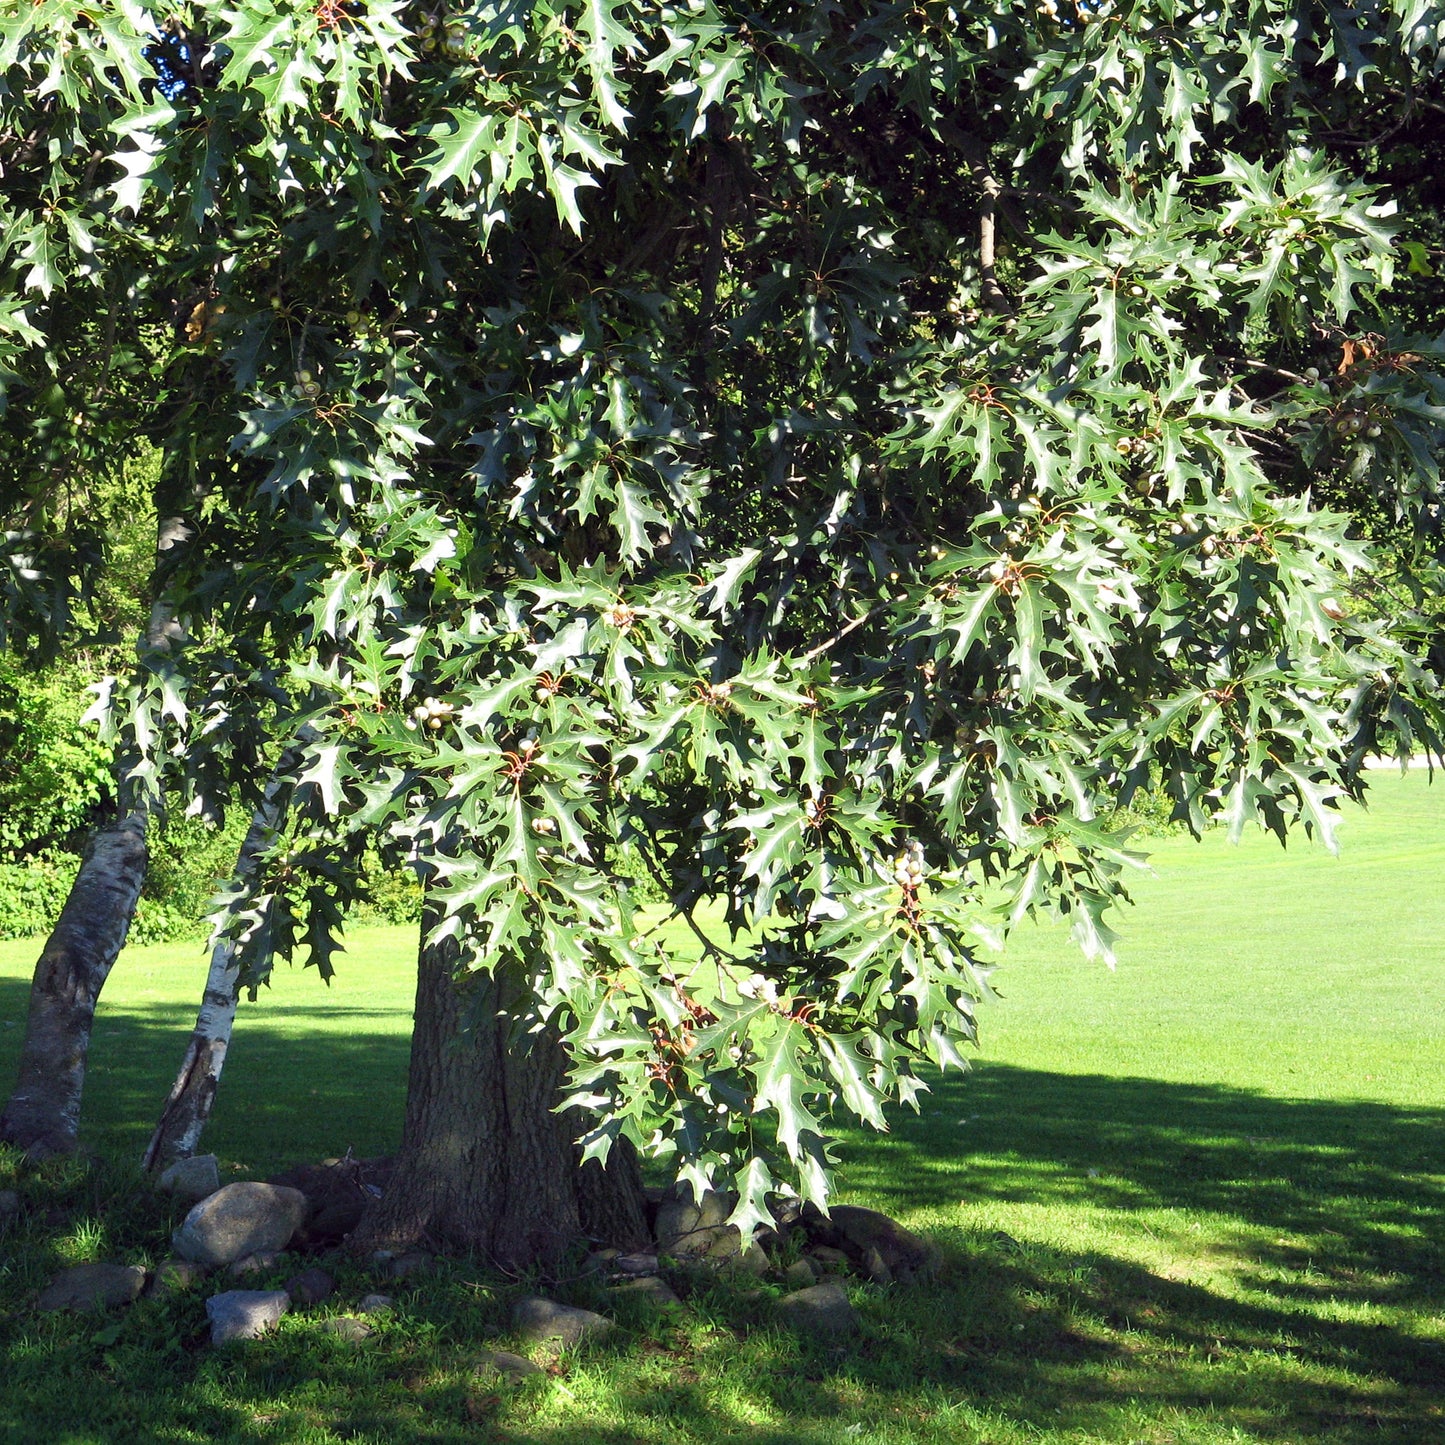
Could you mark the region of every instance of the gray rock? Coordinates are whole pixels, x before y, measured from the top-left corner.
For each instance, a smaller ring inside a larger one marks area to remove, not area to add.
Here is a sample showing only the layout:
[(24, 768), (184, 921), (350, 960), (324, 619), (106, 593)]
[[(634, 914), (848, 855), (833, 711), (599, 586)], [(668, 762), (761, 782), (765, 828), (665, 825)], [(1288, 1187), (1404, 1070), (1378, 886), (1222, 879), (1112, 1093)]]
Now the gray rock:
[(206, 1273), (204, 1268), (193, 1261), (171, 1257), (160, 1262), (155, 1271), (151, 1286), (151, 1293), (158, 1295), (165, 1295), (187, 1290)]
[(239, 1340), (256, 1339), (276, 1324), (289, 1309), (290, 1299), (284, 1291), (257, 1291), (233, 1290), (213, 1296), (206, 1301), (206, 1311), (211, 1323), (211, 1344), (218, 1347)]
[(937, 1249), (881, 1212), (856, 1206), (836, 1205), (830, 1210), (830, 1222), (839, 1237), (837, 1242), (863, 1260), (866, 1272), (869, 1250), (876, 1250), (879, 1259), (893, 1277), (906, 1280), (915, 1273), (928, 1271), (935, 1267), (938, 1258)]
[(819, 1271), (810, 1259), (803, 1257), (787, 1267), (783, 1274), (784, 1282), (796, 1289), (809, 1287), (817, 1281)]
[(864, 1274), (874, 1282), (881, 1285), (892, 1284), (894, 1274), (877, 1246), (870, 1246), (864, 1255), (862, 1265)]
[(372, 1293), (363, 1297), (359, 1302), (357, 1308), (362, 1314), (377, 1315), (385, 1315), (391, 1313), (394, 1308), (394, 1298), (383, 1293)]
[(333, 1278), (327, 1271), (318, 1267), (311, 1267), (289, 1279), (284, 1287), (295, 1307), (310, 1307), (323, 1301), (331, 1295), (335, 1287)]
[(820, 1337), (839, 1337), (857, 1333), (860, 1322), (841, 1283), (830, 1280), (787, 1295), (778, 1303), (778, 1311), (787, 1323), (805, 1333)]
[(283, 1257), (281, 1253), (271, 1250), (263, 1250), (246, 1255), (233, 1263), (229, 1271), (233, 1277), (240, 1277), (273, 1269)]
[(673, 1307), (681, 1305), (681, 1300), (668, 1284), (657, 1275), (632, 1278), (611, 1287), (611, 1293), (624, 1296), (643, 1299), (658, 1307)]
[(485, 1351), (478, 1357), (475, 1367), (475, 1373), (480, 1376), (500, 1376), (510, 1384), (518, 1384), (525, 1377), (544, 1373), (540, 1367), (526, 1358), (507, 1351)]
[(811, 1257), (824, 1271), (846, 1269), (849, 1264), (849, 1257), (844, 1251), (828, 1246), (820, 1245), (814, 1247), (810, 1252)]
[(411, 1251), (395, 1257), (389, 1261), (386, 1272), (391, 1279), (399, 1279), (430, 1274), (435, 1270), (435, 1261), (432, 1255), (419, 1251)]
[(18, 1217), (20, 1210), (20, 1201), (18, 1193), (13, 1189), (0, 1190), (0, 1234), (4, 1233), (7, 1229)]
[(732, 1211), (732, 1201), (726, 1196), (715, 1191), (705, 1191), (695, 1204), (688, 1189), (680, 1185), (660, 1204), (656, 1226), (658, 1254), (682, 1257), (696, 1257), (712, 1253), (718, 1237), (715, 1231), (722, 1226)]
[(611, 1267), (620, 1275), (631, 1278), (655, 1275), (658, 1270), (658, 1258), (656, 1254), (635, 1253), (614, 1256)]
[(226, 1265), (252, 1253), (283, 1250), (307, 1215), (307, 1197), (298, 1190), (255, 1182), (242, 1182), (226, 1186), (195, 1205), (173, 1237), (173, 1247), (179, 1256), (210, 1266)]
[(559, 1341), (565, 1345), (574, 1346), (586, 1339), (599, 1337), (615, 1327), (612, 1321), (592, 1311), (558, 1304), (540, 1297), (527, 1297), (515, 1304), (512, 1314), (512, 1322), (519, 1335), (528, 1342)]
[(143, 1267), (99, 1263), (76, 1266), (62, 1271), (39, 1296), (36, 1308), (42, 1311), (102, 1309), (131, 1304), (140, 1294), (146, 1284), (147, 1272)]
[(218, 1156), (207, 1154), (177, 1160), (160, 1174), (156, 1186), (159, 1191), (194, 1201), (202, 1200), (221, 1189)]
[(750, 1242), (746, 1247), (727, 1260), (726, 1267), (730, 1272), (760, 1277), (767, 1273), (771, 1266), (771, 1262), (767, 1254), (757, 1242)]
[(351, 1343), (357, 1343), (371, 1336), (373, 1328), (362, 1320), (352, 1317), (344, 1316), (329, 1319), (322, 1322), (321, 1329)]

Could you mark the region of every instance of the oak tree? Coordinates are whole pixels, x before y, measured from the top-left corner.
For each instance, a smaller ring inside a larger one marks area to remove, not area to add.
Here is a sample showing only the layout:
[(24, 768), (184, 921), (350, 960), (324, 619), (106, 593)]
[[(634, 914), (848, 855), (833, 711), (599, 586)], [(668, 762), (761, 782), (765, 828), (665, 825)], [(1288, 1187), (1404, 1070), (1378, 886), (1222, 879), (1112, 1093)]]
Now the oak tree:
[[(228, 5), (4, 3), (0, 335), (12, 472), (8, 626), (41, 630), (84, 563), (32, 519), (69, 457), (143, 436), (184, 483), (189, 541), (165, 581), (180, 633), (108, 694), (104, 714), (135, 790), (204, 810), (247, 788), (277, 819), (217, 920), (250, 986), (297, 948), (328, 977), (368, 846), (423, 878), (427, 896), (406, 1130), (395, 1185), (362, 1229), (371, 1244), (431, 1237), (526, 1263), (585, 1233), (638, 1233), (638, 1154), (735, 1194), (737, 1224), (759, 1222), (778, 1191), (826, 1200), (831, 1116), (879, 1127), (973, 1040), (991, 958), (1012, 925), (1039, 912), (1067, 915), (1083, 948), (1105, 956), (1134, 855), (1109, 819), (1143, 789), (1162, 792), (1187, 826), (1301, 828), (1328, 841), (1338, 801), (1361, 793), (1366, 756), (1436, 746), (1441, 346), (1391, 323), (1399, 217), (1360, 159), (1438, 110), (1442, 20), (1418, 0), (985, 4), (686, 0), (236, 0)], [(634, 904), (640, 878), (690, 927), (685, 945)], [(1391, 533), (1387, 580), (1359, 522), (1367, 512)]]

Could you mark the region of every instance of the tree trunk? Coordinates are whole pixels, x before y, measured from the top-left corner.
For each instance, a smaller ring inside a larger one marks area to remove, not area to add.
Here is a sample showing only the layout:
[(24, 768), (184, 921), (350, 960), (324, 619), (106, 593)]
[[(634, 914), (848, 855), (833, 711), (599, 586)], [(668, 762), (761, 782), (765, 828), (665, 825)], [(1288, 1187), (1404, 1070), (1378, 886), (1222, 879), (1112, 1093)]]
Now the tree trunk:
[[(515, 964), (454, 982), (455, 945), (421, 948), (403, 1140), (386, 1193), (369, 1210), (350, 1242), (357, 1251), (425, 1245), (433, 1249), (476, 1252), (509, 1270), (557, 1262), (577, 1240), (591, 1239), (626, 1248), (640, 1247), (647, 1238), (640, 1171), (631, 1148), (615, 1148), (605, 1170), (595, 1161), (579, 1165), (579, 1118), (554, 1112), (566, 1071), (561, 1038), (547, 1025), (523, 1034), (513, 1027), (528, 999), (528, 985)], [(429, 908), (422, 924), (424, 939), (434, 919)]]
[(144, 877), (147, 859), (145, 812), (128, 814), (93, 837), (59, 919), (39, 959), (33, 979), (25, 1038), (16, 1087), (0, 1119), (0, 1138), (36, 1157), (72, 1152), (75, 1147), (90, 1035), (98, 995), (125, 941)]
[[(213, 945), (207, 979), (195, 1027), (176, 1078), (141, 1162), (144, 1170), (160, 1170), (176, 1160), (193, 1155), (212, 1108), (233, 1029), (239, 990), (239, 968), (236, 945), (224, 938)], [(285, 811), (287, 782), (283, 778), (297, 754), (289, 749), (277, 764), (239, 850), (232, 880), (243, 885), (255, 877), (261, 854), (279, 826)]]
[[(140, 796), (127, 779), (127, 758), (116, 757), (119, 818), (92, 838), (61, 914), (36, 966), (17, 1085), (0, 1119), (0, 1138), (38, 1158), (75, 1149), (91, 1027), (98, 996), (126, 939), (144, 880), (148, 856), (146, 837), (154, 797)], [(183, 634), (164, 595), (164, 580), (193, 533), (182, 513), (188, 492), (177, 458), (169, 457), (156, 487), (157, 537), (150, 617), (136, 644), (140, 657), (166, 652)]]

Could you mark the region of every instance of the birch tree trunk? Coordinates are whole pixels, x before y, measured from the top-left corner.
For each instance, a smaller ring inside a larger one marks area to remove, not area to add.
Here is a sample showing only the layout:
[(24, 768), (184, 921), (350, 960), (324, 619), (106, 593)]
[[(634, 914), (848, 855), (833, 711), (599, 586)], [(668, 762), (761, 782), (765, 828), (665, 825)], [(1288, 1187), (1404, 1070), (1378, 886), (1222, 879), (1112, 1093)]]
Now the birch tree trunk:
[(16, 1086), (0, 1119), (0, 1138), (38, 1158), (75, 1150), (89, 1042), (97, 999), (127, 936), (146, 871), (146, 813), (137, 812), (98, 832), (91, 841), (58, 921), (41, 954), (33, 977), (26, 1031)]
[[(148, 854), (146, 840), (152, 801), (127, 785), (125, 759), (116, 760), (120, 817), (91, 839), (60, 917), (40, 956), (33, 978), (26, 1030), (16, 1087), (0, 1118), (0, 1138), (36, 1157), (72, 1152), (75, 1148), (91, 1031), (97, 1000), (128, 934), (145, 877)], [(171, 606), (164, 600), (164, 579), (192, 532), (176, 504), (184, 494), (173, 469), (164, 471), (157, 492), (158, 525), (151, 611), (147, 627), (136, 642), (141, 658), (168, 651), (180, 634)]]
[[(209, 969), (195, 1028), (154, 1132), (142, 1158), (143, 1170), (156, 1170), (194, 1154), (213, 1105), (233, 1029), (239, 993), (239, 959), (235, 942), (223, 938), (212, 946)], [(232, 879), (243, 885), (254, 879), (262, 852), (275, 834), (286, 812), (290, 783), (285, 776), (295, 755), (290, 749), (277, 764), (239, 850)]]

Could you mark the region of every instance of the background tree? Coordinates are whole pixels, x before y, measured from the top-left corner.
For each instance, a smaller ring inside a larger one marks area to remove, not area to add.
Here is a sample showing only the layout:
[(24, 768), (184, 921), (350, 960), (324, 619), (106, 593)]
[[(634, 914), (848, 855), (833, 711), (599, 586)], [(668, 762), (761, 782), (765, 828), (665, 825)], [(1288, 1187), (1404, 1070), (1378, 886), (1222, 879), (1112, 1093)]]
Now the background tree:
[[(157, 398), (129, 418), (189, 479), (196, 532), (166, 583), (182, 633), (164, 660), (112, 694), (108, 719), (137, 783), (212, 807), (230, 786), (262, 790), (266, 749), (295, 742), (289, 818), (219, 919), (250, 985), (301, 942), (326, 976), (370, 845), (428, 888), (406, 1132), (394, 1186), (362, 1231), (370, 1244), (430, 1236), (521, 1262), (555, 1253), (579, 1230), (636, 1231), (638, 1150), (695, 1184), (729, 1184), (747, 1226), (778, 1189), (826, 1199), (830, 1108), (874, 1123), (973, 1038), (985, 951), (1032, 912), (1067, 913), (1084, 948), (1102, 954), (1130, 856), (1099, 815), (1157, 785), (1189, 827), (1301, 826), (1324, 837), (1368, 754), (1434, 744), (1439, 401), (1435, 343), (1394, 334), (1391, 206), (1329, 152), (1434, 103), (1440, 31), (1428, 9), (1271, 3), (1198, 9), (1161, 0), (1096, 7), (516, 0), (443, 9), (367, 1), (105, 10), (46, 0), (11, 8), (3, 53), (8, 160), (28, 181), (6, 198), (7, 267), (26, 300), (7, 313), (12, 418), (42, 405), (36, 382), (84, 308), (121, 299)], [(1316, 480), (1395, 527), (1410, 607), (1387, 617), (1350, 591), (1371, 561), (1345, 515), (1316, 505)], [(704, 966), (636, 921), (625, 878), (641, 866), (694, 927)]]

